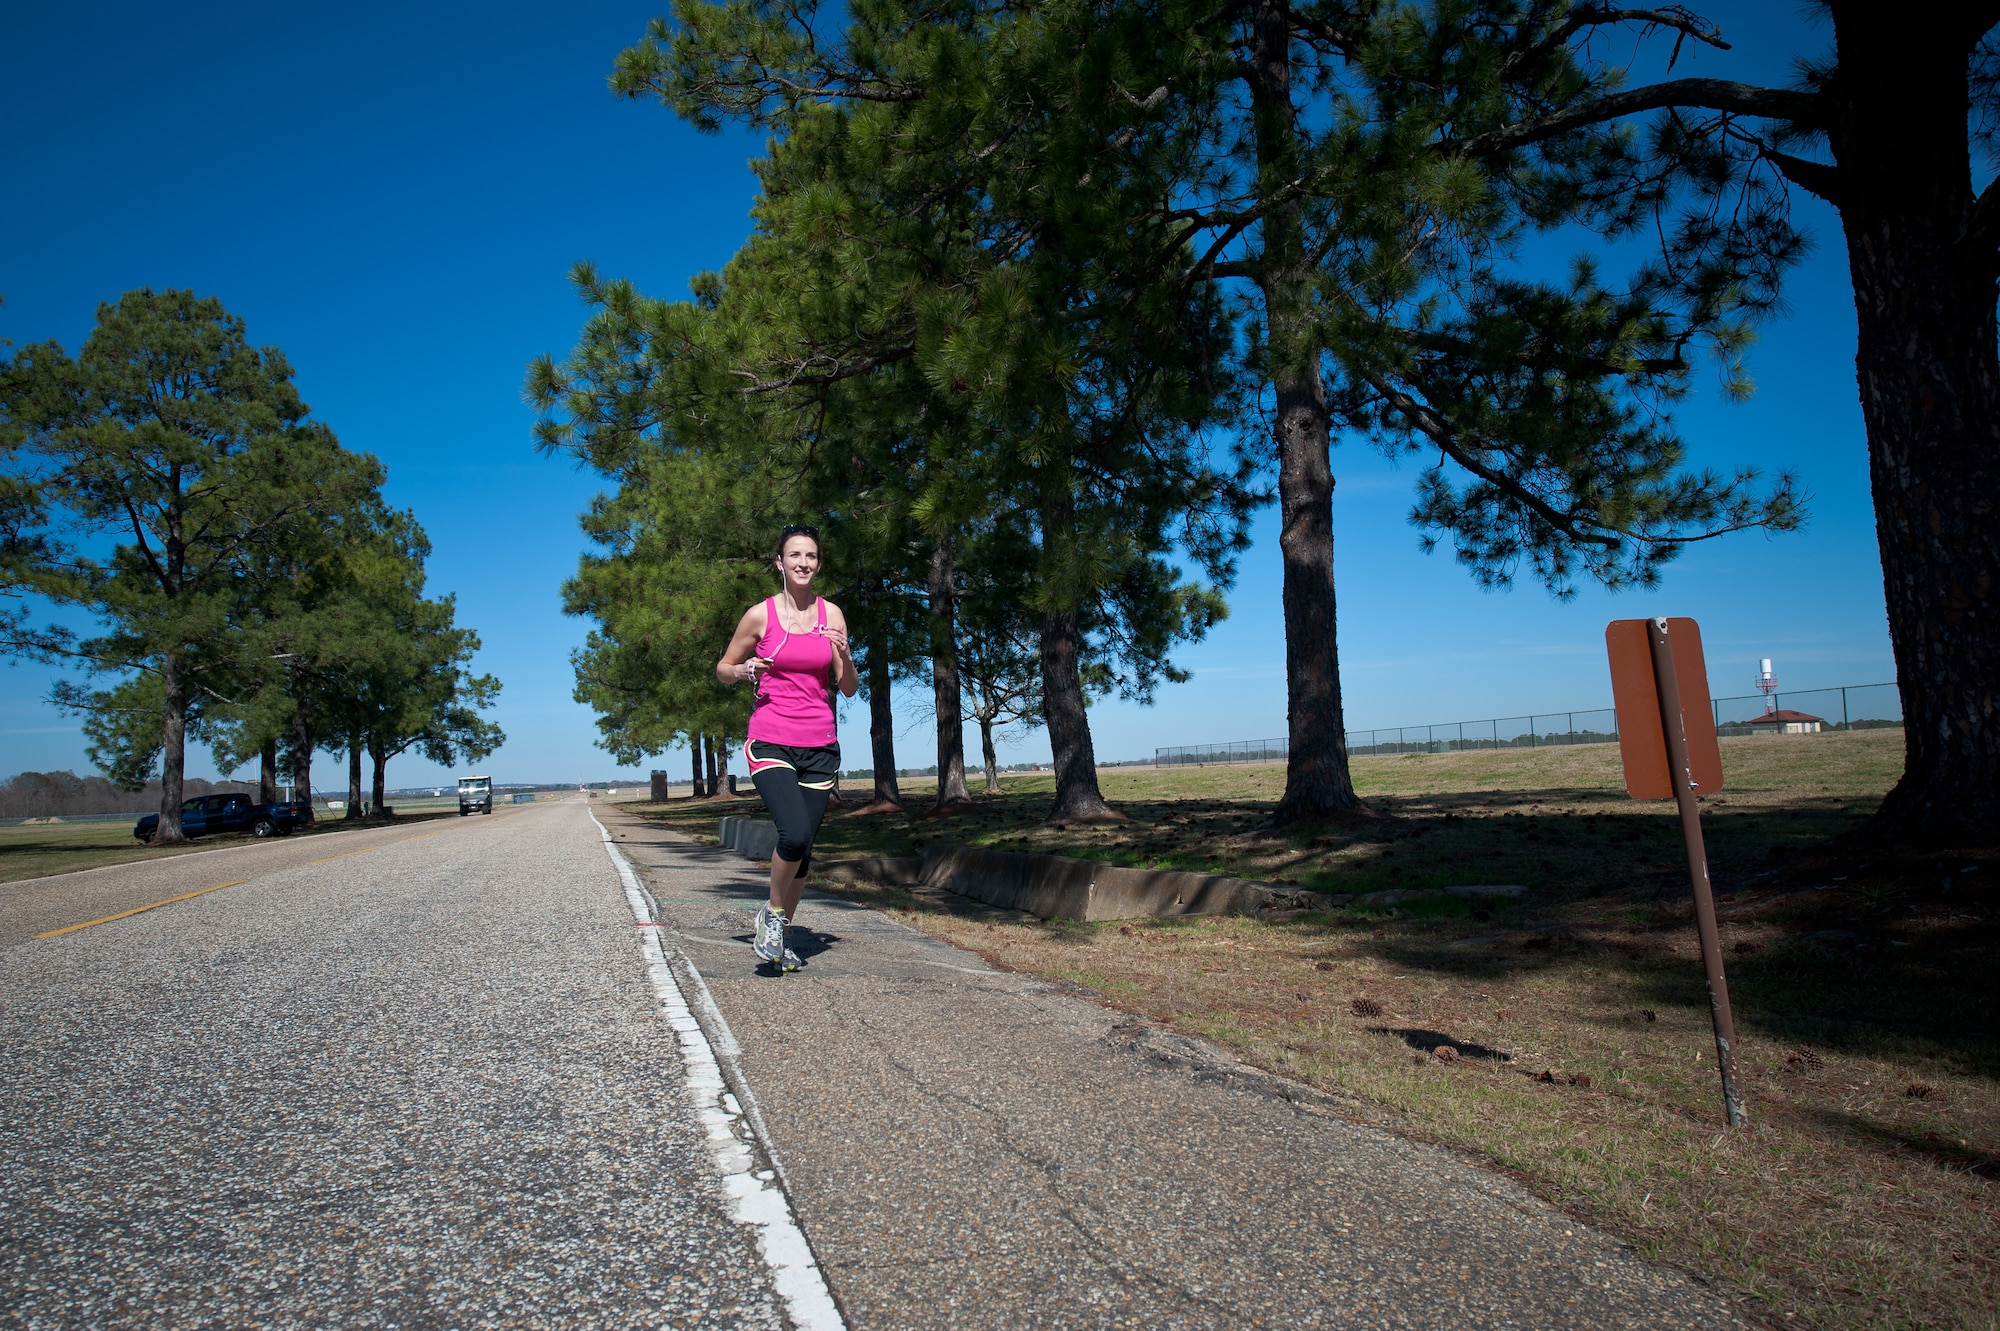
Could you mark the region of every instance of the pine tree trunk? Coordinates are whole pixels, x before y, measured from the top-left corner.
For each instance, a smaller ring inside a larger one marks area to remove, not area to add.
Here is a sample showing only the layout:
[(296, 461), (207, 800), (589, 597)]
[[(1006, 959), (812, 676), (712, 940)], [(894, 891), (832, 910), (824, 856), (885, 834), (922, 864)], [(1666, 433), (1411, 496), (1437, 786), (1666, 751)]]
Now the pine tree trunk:
[(1075, 610), (1045, 611), (1041, 633), (1044, 717), (1050, 739), (1056, 787), (1050, 821), (1105, 821), (1122, 818), (1104, 801), (1099, 787), (1092, 740), (1080, 676), (1080, 635)]
[(163, 655), (162, 668), (163, 686), (161, 799), (159, 820), (152, 840), (154, 844), (180, 843), (186, 840), (182, 825), (184, 786), (187, 695), (179, 658), (170, 651)]
[(1833, 7), (1844, 103), (1829, 139), (1839, 170), (1838, 197), (1858, 315), (1857, 375), (1866, 430), (1890, 635), (1904, 714), (1905, 770), (1869, 828), (1885, 840), (1928, 848), (2000, 845), (2000, 501), (2000, 360), (1996, 360), (1995, 286), (2000, 270), (1991, 236), (1973, 242), (1965, 234), (1975, 215), (1965, 109), (1966, 44), (1942, 40), (1932, 23), (1877, 6), (1845, 4)]
[(1051, 476), (1041, 516), (1045, 592), (1053, 592), (1057, 606), (1044, 611), (1040, 637), (1044, 719), (1050, 739), (1056, 792), (1049, 821), (1115, 821), (1123, 818), (1104, 801), (1099, 784), (1080, 671), (1081, 637), (1075, 604), (1076, 586), (1071, 564), (1075, 542), (1074, 500), (1066, 477)]
[(726, 794), (726, 784), (722, 759), (722, 747), (720, 737), (705, 735), (704, 740), (707, 751), (707, 791), (709, 799), (719, 798)]
[(386, 755), (371, 748), (370, 753), (372, 764), (372, 792), (373, 810), (379, 817), (387, 806), (386, 791)]
[(310, 776), (312, 754), (318, 740), (303, 706), (296, 706), (292, 718), (292, 772), (295, 799), (305, 803), (310, 807), (312, 796)]
[[(1287, 781), (1274, 820), (1281, 824), (1319, 819), (1358, 807), (1348, 765), (1337, 656), (1332, 519), (1333, 480), (1330, 463), (1330, 418), (1321, 369), (1323, 346), (1312, 308), (1312, 273), (1298, 204), (1280, 204), (1267, 213), (1262, 226), (1263, 252), (1256, 280), (1263, 295), (1275, 402), (1274, 429), (1278, 465), (1288, 713)], [(1269, 193), (1295, 178), (1300, 167), (1292, 95), (1292, 63), (1288, 10), (1279, 0), (1259, 0), (1252, 21), (1252, 72), (1249, 80), (1261, 189)]]
[(957, 664), (955, 562), (949, 542), (941, 538), (934, 546), (929, 570), (928, 595), (931, 662), (938, 752), (936, 806), (940, 808), (971, 801), (965, 780), (961, 684)]
[(260, 752), (259, 802), (266, 805), (276, 804), (278, 791), (277, 766), (277, 742), (274, 737), (265, 741)]
[(362, 770), (362, 746), (358, 736), (350, 736), (348, 755), (348, 784), (347, 807), (344, 815), (346, 820), (357, 820), (362, 818), (363, 783)]
[(997, 757), (993, 737), (993, 722), (989, 716), (980, 716), (979, 721), (985, 782), (985, 793), (991, 795), (1000, 793), (1000, 784), (997, 767)]
[(902, 805), (897, 773), (894, 740), (895, 727), (891, 691), (891, 663), (887, 647), (888, 631), (885, 625), (878, 630), (879, 640), (868, 645), (868, 685), (870, 716), (871, 757), (874, 773), (874, 802)]
[(704, 744), (701, 732), (697, 731), (690, 736), (690, 748), (692, 769), (691, 786), (691, 798), (697, 799), (702, 798), (705, 792), (703, 765)]

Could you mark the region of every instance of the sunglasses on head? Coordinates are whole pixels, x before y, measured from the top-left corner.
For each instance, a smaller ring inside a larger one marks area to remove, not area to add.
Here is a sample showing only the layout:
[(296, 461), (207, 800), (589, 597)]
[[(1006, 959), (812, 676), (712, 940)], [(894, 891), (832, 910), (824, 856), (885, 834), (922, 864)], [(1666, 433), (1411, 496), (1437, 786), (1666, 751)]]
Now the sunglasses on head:
[(787, 539), (794, 535), (804, 534), (817, 541), (819, 534), (818, 530), (814, 525), (786, 525), (781, 532), (781, 539)]

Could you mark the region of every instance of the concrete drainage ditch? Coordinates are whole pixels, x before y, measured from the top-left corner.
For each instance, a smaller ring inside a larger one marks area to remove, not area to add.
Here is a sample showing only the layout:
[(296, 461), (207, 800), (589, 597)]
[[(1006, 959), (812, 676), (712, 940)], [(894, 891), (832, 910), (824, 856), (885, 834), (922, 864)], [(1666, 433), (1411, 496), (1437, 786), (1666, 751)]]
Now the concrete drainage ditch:
[[(817, 862), (813, 872), (831, 881), (931, 887), (1044, 918), (1086, 921), (1185, 915), (1235, 914), (1271, 918), (1306, 912), (1385, 906), (1436, 897), (1518, 898), (1528, 890), (1520, 884), (1491, 884), (1383, 890), (1351, 898), (1226, 876), (1174, 870), (1137, 869), (1076, 857), (994, 850), (964, 845), (934, 845), (921, 857), (873, 857)], [(751, 859), (768, 860), (777, 844), (776, 825), (766, 820), (727, 815), (719, 820), (722, 845)]]

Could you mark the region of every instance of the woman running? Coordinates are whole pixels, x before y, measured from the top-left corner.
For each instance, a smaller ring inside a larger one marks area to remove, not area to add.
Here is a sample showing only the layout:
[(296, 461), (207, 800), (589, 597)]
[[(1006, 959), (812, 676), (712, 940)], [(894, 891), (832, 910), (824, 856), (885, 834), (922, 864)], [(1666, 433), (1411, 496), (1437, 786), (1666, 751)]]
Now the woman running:
[(774, 561), (783, 579), (782, 592), (746, 610), (715, 672), (723, 684), (756, 683), (757, 695), (743, 748), (753, 781), (778, 829), (778, 844), (771, 860), (769, 899), (757, 914), (753, 949), (760, 959), (796, 971), (802, 962), (785, 944), (785, 931), (799, 903), (813, 843), (839, 772), (839, 751), (831, 685), (850, 698), (858, 691), (858, 674), (851, 657), (844, 617), (839, 608), (816, 596), (811, 588), (821, 560), (816, 527), (786, 526)]

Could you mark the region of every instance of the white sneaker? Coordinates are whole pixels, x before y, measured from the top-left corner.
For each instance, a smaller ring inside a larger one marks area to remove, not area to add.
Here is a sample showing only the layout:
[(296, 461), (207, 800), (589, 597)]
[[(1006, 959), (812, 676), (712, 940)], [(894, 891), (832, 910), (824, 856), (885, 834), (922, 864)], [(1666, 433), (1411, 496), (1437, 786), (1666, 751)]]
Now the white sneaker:
[(755, 921), (753, 951), (759, 959), (768, 962), (779, 962), (786, 951), (784, 944), (785, 914), (773, 909), (767, 903), (760, 908)]

